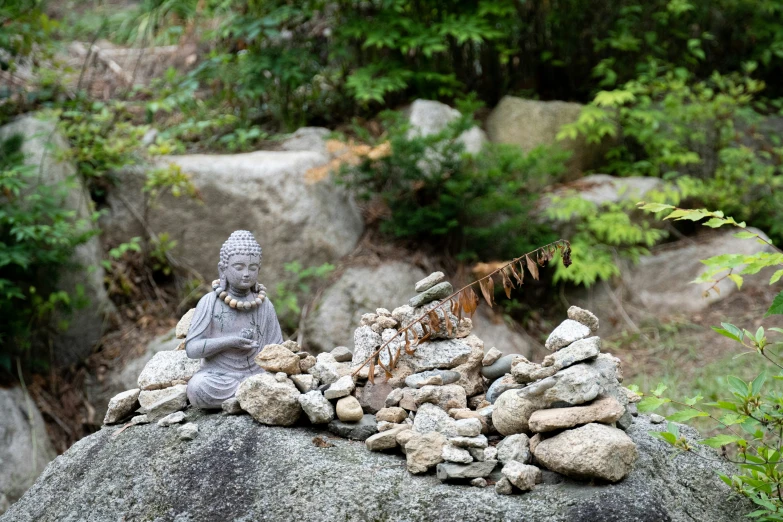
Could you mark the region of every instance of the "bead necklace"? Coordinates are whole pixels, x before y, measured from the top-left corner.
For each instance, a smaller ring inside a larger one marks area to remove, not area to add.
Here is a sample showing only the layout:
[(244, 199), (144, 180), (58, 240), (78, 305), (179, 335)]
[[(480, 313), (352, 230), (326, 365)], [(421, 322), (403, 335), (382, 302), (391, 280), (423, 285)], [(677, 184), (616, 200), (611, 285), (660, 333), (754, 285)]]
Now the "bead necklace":
[(217, 296), (232, 308), (239, 310), (250, 310), (256, 308), (261, 305), (266, 296), (266, 287), (259, 283), (256, 284), (254, 289), (257, 295), (254, 299), (251, 294), (251, 299), (246, 301), (237, 299), (229, 294), (220, 284), (219, 280), (214, 280), (212, 283), (212, 287)]

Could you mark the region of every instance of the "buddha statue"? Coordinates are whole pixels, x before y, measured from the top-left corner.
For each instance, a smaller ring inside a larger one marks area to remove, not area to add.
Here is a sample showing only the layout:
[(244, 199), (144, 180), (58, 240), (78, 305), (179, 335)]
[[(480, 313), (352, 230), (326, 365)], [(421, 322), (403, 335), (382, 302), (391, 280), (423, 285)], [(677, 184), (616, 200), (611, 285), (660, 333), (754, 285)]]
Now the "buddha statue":
[(240, 383), (248, 377), (265, 371), (254, 362), (254, 358), (266, 345), (283, 343), (282, 334), (273, 305), (266, 297), (264, 286), (258, 284), (258, 274), (263, 251), (251, 232), (241, 230), (233, 232), (221, 248), (218, 266), (219, 280), (213, 283), (213, 291), (201, 298), (197, 306), (185, 342), (185, 350), (189, 358), (202, 360), (202, 366), (187, 384), (187, 395), (192, 405), (204, 409), (219, 409), (224, 401), (234, 396)]

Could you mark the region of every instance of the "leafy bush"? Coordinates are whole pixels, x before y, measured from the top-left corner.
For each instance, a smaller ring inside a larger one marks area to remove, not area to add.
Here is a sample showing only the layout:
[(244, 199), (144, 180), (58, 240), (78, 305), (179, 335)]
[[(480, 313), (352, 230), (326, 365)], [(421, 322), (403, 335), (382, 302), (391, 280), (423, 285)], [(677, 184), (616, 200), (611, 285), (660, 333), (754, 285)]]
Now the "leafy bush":
[(544, 181), (557, 177), (563, 170), (567, 154), (555, 149), (539, 148), (525, 155), (518, 147), (487, 143), (477, 155), (466, 153), (460, 134), (475, 124), (471, 116), (465, 115), (451, 123), (441, 132), (426, 136), (413, 132), (401, 113), (386, 113), (384, 141), (389, 147), (389, 154), (363, 155), (355, 165), (344, 165), (339, 178), (367, 201), (377, 195), (384, 206), (386, 215), (380, 225), (382, 231), (394, 237), (425, 242), (468, 260), (508, 258), (519, 252), (533, 249), (535, 245), (551, 242), (555, 237), (546, 226), (531, 219), (531, 212)]
[(159, 35), (187, 31), (202, 18), (217, 19), (219, 27), (202, 31), (205, 39), (212, 44), (209, 58), (192, 75), (217, 103), (227, 103), (233, 114), (244, 113), (259, 123), (270, 118), (277, 127), (289, 130), (304, 123), (319, 124), (341, 121), (341, 117), (415, 98), (450, 98), (465, 92), (475, 92), (490, 106), (506, 93), (523, 93), (548, 99), (588, 100), (597, 88), (610, 88), (636, 78), (641, 73), (652, 74), (661, 62), (694, 72), (697, 78), (706, 78), (714, 71), (724, 74), (738, 70), (744, 62), (757, 61), (759, 79), (771, 81), (774, 96), (782, 93), (776, 80), (783, 55), (783, 8), (775, 1), (727, 0), (694, 3), (684, 0), (598, 2), (582, 0), (533, 1), (491, 0), (460, 2), (389, 0), (323, 2), (319, 0), (298, 2), (242, 0), (213, 0), (202, 4), (194, 0), (144, 1), (137, 20), (154, 20), (142, 26)]
[(322, 282), (331, 274), (335, 267), (328, 263), (317, 266), (303, 267), (299, 260), (284, 264), (284, 270), (289, 276), (284, 280), (278, 283), (270, 296), (275, 305), (275, 311), (284, 332), (293, 333), (299, 329), (302, 313), (302, 306), (301, 301), (312, 296), (313, 285)]
[(701, 81), (683, 69), (661, 66), (615, 90), (599, 92), (591, 104), (584, 109), (578, 121), (563, 127), (560, 137), (574, 137), (581, 133), (590, 141), (597, 141), (622, 129), (621, 141), (607, 155), (605, 170), (623, 176), (648, 176), (659, 177), (676, 182), (681, 199), (691, 198), (708, 207), (718, 207), (742, 220), (751, 220), (778, 238), (783, 231), (779, 218), (783, 204), (782, 147), (778, 136), (762, 137), (757, 130), (764, 118), (757, 110), (769, 111), (773, 108), (757, 99), (766, 85), (750, 77), (755, 65), (748, 64), (743, 74), (713, 75), (707, 80)]
[(76, 218), (74, 211), (62, 209), (62, 201), (71, 185), (64, 183), (49, 186), (38, 183), (38, 173), (35, 166), (25, 165), (22, 150), (23, 136), (15, 136), (0, 144), (0, 262), (0, 314), (4, 318), (0, 325), (0, 367), (10, 370), (13, 358), (23, 357), (33, 364), (41, 363), (28, 352), (32, 344), (32, 332), (45, 333), (49, 327), (49, 320), (54, 311), (65, 311), (79, 304), (79, 296), (56, 290), (57, 277), (62, 269), (70, 265), (75, 246), (87, 241), (94, 234), (87, 220)]
[[(666, 386), (660, 385), (639, 403), (639, 411), (653, 411), (665, 405), (676, 405), (680, 409), (667, 417), (670, 422), (665, 432), (652, 432), (681, 452), (694, 450), (673, 423), (709, 419), (715, 423), (720, 433), (699, 442), (714, 448), (730, 449), (740, 470), (739, 474), (730, 477), (721, 474), (721, 479), (735, 490), (751, 499), (758, 507), (749, 517), (762, 521), (783, 521), (783, 500), (780, 493), (783, 486), (783, 420), (781, 387), (778, 383), (783, 379), (783, 359), (779, 350), (783, 345), (783, 338), (775, 343), (767, 339), (767, 330), (781, 336), (783, 328), (758, 328), (755, 333), (724, 322), (720, 328), (713, 326), (714, 331), (742, 345), (743, 351), (739, 355), (759, 356), (768, 363), (771, 371), (765, 371), (749, 382), (730, 375), (725, 378), (725, 396), (714, 402), (705, 402), (701, 395), (681, 400), (665, 397)], [(753, 255), (727, 254), (716, 256), (703, 261), (710, 268), (694, 282), (713, 282), (712, 291), (720, 280), (729, 279), (741, 288), (744, 274), (755, 274), (764, 268), (777, 267), (769, 283), (776, 284), (783, 275), (783, 252), (773, 246), (774, 252), (759, 252)], [(709, 218), (703, 225), (715, 228), (727, 225), (745, 229), (746, 225), (718, 211), (683, 209), (663, 204), (645, 204), (642, 209), (667, 215), (664, 219), (699, 221)], [(783, 315), (783, 290), (775, 298), (765, 316)], [(771, 246), (772, 242), (755, 232), (743, 230), (736, 237), (755, 240)]]

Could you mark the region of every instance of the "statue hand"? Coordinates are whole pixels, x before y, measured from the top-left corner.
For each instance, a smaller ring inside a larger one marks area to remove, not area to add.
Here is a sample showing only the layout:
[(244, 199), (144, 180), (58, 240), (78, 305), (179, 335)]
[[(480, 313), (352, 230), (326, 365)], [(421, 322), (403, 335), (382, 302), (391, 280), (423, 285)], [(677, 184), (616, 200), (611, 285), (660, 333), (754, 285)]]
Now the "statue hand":
[(253, 340), (240, 337), (236, 337), (232, 339), (233, 343), (233, 348), (242, 351), (253, 351), (259, 347), (259, 343)]

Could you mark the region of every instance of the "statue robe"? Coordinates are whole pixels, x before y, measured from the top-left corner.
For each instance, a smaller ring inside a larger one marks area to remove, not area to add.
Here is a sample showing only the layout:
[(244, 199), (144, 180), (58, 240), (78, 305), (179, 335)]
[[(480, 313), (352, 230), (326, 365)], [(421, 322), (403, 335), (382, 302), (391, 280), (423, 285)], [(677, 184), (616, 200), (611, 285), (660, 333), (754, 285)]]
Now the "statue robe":
[(223, 302), (219, 302), (215, 293), (211, 292), (201, 298), (196, 308), (185, 343), (187, 356), (194, 359), (202, 359), (201, 367), (188, 383), (187, 393), (190, 401), (194, 406), (205, 409), (220, 408), (224, 401), (234, 396), (239, 385), (244, 379), (252, 375), (264, 372), (254, 361), (255, 356), (268, 344), (281, 344), (283, 340), (281, 331), (273, 305), (269, 299), (264, 299), (261, 305), (252, 310), (235, 312), (253, 324), (253, 339), (259, 343), (259, 347), (252, 351), (228, 349), (208, 357), (203, 357), (203, 344), (198, 341), (226, 336), (241, 336), (239, 331), (221, 332), (218, 324), (227, 309)]

